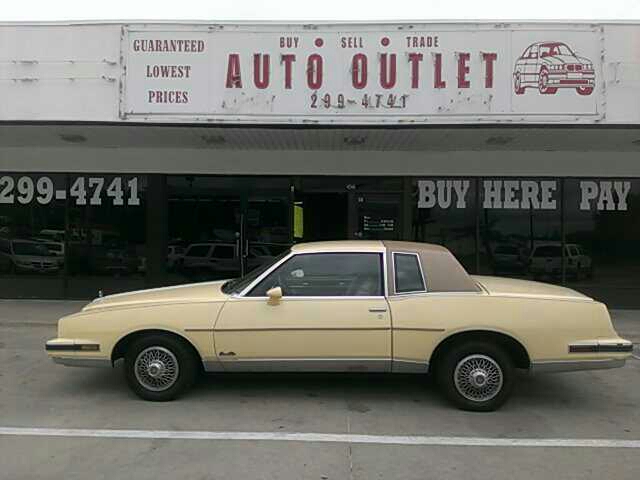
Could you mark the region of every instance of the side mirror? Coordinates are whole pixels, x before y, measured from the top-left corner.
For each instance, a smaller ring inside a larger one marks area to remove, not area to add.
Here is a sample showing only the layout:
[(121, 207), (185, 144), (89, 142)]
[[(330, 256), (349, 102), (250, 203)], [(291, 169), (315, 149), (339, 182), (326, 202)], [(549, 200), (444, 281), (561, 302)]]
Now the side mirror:
[(283, 293), (281, 287), (277, 286), (268, 290), (266, 293), (269, 298), (268, 300), (268, 304), (273, 305), (278, 305), (283, 295)]

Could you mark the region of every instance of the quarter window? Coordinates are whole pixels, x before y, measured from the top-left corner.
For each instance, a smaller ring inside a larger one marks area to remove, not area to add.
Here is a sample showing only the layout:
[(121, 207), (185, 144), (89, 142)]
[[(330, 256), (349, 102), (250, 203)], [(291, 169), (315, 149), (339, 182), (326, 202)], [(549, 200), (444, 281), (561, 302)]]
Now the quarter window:
[(284, 296), (304, 296), (315, 297), (338, 296), (383, 296), (382, 263), (382, 255), (377, 253), (318, 253), (295, 255), (260, 282), (247, 296), (260, 297), (266, 296), (269, 289), (280, 286)]
[(419, 260), (418, 255), (414, 254), (393, 253), (394, 263), (395, 287), (396, 293), (403, 293), (422, 292), (426, 291), (425, 285)]

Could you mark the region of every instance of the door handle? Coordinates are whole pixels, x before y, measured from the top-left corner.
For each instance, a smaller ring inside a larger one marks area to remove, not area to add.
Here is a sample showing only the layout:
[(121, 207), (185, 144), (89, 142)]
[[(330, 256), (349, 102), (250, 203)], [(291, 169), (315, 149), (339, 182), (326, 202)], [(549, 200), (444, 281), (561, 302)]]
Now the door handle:
[(234, 356), (236, 355), (235, 352), (231, 351), (229, 352), (221, 352), (220, 351), (219, 356)]
[(387, 309), (385, 308), (371, 308), (370, 307), (369, 312), (374, 313), (383, 313), (387, 311)]

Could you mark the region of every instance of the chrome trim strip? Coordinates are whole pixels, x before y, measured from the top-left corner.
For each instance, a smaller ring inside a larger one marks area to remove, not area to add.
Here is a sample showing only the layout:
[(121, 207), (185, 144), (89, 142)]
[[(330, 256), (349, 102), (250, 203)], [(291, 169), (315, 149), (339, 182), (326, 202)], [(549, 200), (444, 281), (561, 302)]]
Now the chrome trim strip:
[[(281, 300), (293, 301), (326, 300), (385, 300), (385, 296), (283, 296)], [(237, 298), (241, 298), (247, 301), (261, 301), (266, 302), (270, 298), (266, 296), (256, 297), (247, 297), (234, 297)]]
[[(417, 252), (394, 251), (391, 253), (392, 261), (392, 269), (393, 273), (394, 289), (393, 294), (399, 296), (405, 295), (409, 295), (428, 292), (426, 279), (424, 275), (424, 271), (421, 262), (420, 256)], [(418, 264), (423, 285), (425, 289), (412, 291), (404, 292), (398, 292), (397, 287), (396, 278), (395, 263), (395, 256), (399, 254), (400, 255), (411, 255), (416, 257), (418, 261)]]
[(243, 332), (266, 331), (386, 331), (391, 330), (391, 326), (387, 327), (287, 327), (241, 328), (236, 329), (232, 328), (228, 329), (223, 328), (214, 330), (216, 333), (229, 332)]
[(420, 361), (413, 359), (407, 359), (399, 358), (397, 359), (393, 359), (392, 364), (392, 373), (427, 373), (429, 369), (429, 363), (425, 361)]
[(596, 359), (594, 360), (568, 361), (546, 361), (532, 362), (530, 369), (530, 373), (551, 373), (577, 371), (619, 368), (625, 365), (626, 359)]
[(390, 293), (388, 273), (388, 261), (387, 256), (388, 250), (381, 241), (383, 248), (382, 252), (383, 284), (383, 293), (384, 297), (388, 298)]
[(391, 372), (391, 359), (387, 358), (359, 358), (355, 357), (351, 358), (346, 358), (263, 358), (229, 359), (221, 360), (220, 363), (225, 371), (233, 371), (256, 372), (264, 371), (273, 372)]
[(418, 297), (430, 297), (453, 296), (463, 296), (488, 295), (483, 291), (466, 291), (454, 292), (456, 291), (448, 292), (434, 292), (428, 291), (426, 292), (409, 293), (403, 294), (394, 295), (391, 297), (395, 300), (402, 300), (407, 298)]
[(410, 327), (393, 327), (393, 330), (400, 331), (416, 331), (437, 332), (443, 332), (447, 329), (443, 328), (432, 328)]
[[(251, 283), (241, 292), (236, 296), (239, 297), (244, 298), (256, 285), (277, 268), (285, 262), (289, 260), (289, 259), (296, 254), (292, 250), (290, 253), (279, 261), (274, 264), (268, 269), (259, 276)], [(262, 298), (260, 297), (254, 297), (257, 298)]]
[(628, 353), (633, 351), (633, 344), (629, 342), (620, 341), (622, 342), (613, 343), (609, 342), (607, 343), (593, 342), (577, 343), (569, 344), (568, 349), (569, 353)]
[(223, 366), (219, 360), (215, 359), (215, 360), (202, 360), (204, 371), (208, 373), (223, 372), (224, 370)]
[(81, 351), (93, 351), (95, 352), (100, 351), (100, 345), (96, 343), (54, 343), (46, 342), (45, 347), (45, 351), (49, 352), (68, 351), (78, 352)]
[(112, 364), (110, 360), (105, 358), (74, 357), (73, 357), (58, 356), (56, 357), (51, 357), (54, 363), (66, 366), (81, 367), (112, 367)]
[(183, 330), (186, 332), (213, 332), (214, 330), (214, 328), (212, 327), (208, 328), (190, 327), (185, 327)]

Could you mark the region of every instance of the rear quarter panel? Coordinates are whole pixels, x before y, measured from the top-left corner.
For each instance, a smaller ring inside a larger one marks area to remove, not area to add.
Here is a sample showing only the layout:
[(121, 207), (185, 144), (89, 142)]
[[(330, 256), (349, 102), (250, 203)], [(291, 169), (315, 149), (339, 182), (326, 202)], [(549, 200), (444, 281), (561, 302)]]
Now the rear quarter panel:
[(428, 361), (438, 344), (450, 336), (460, 332), (475, 330), (493, 331), (506, 334), (519, 341), (526, 349), (532, 361), (571, 359), (576, 360), (589, 358), (589, 354), (568, 356), (568, 344), (576, 341), (618, 337), (612, 327), (606, 307), (599, 302), (585, 301), (491, 296), (483, 293), (428, 294), (390, 297), (389, 302), (392, 314), (393, 340), (393, 358), (422, 362)]

